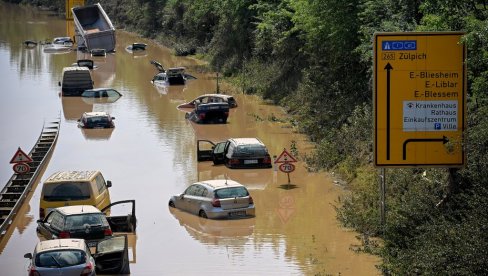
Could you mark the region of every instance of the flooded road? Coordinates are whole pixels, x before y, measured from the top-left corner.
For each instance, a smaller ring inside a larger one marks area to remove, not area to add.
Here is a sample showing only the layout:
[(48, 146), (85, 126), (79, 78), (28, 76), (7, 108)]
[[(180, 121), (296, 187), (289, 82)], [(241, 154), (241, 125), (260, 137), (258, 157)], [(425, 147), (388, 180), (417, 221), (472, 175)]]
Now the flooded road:
[[(296, 171), (291, 174), (292, 189), (286, 189), (287, 175), (273, 169), (251, 170), (231, 170), (223, 166), (213, 166), (211, 162), (196, 162), (196, 139), (221, 141), (231, 137), (257, 137), (266, 144), (273, 157), (295, 142), (300, 155), (310, 149), (305, 137), (297, 134), (285, 123), (277, 122), (271, 118), (284, 119), (284, 113), (277, 107), (264, 104), (257, 98), (232, 92), (240, 106), (231, 110), (227, 125), (196, 125), (185, 120), (185, 113), (175, 107), (204, 93), (215, 92), (215, 75), (198, 73), (198, 61), (172, 56), (170, 50), (158, 47), (152, 42), (121, 31), (117, 31), (117, 53), (94, 59), (98, 68), (92, 71), (96, 87), (112, 87), (124, 95), (116, 102), (87, 100), (76, 97), (64, 98), (59, 97), (62, 68), (88, 56), (81, 53), (48, 54), (43, 52), (41, 45), (27, 50), (21, 42), (28, 39), (40, 41), (66, 35), (67, 22), (48, 13), (2, 3), (0, 7), (0, 77), (2, 81), (0, 119), (0, 185), (4, 185), (13, 172), (9, 162), (19, 145), (26, 153), (31, 149), (41, 130), (44, 121), (61, 116), (61, 129), (56, 147), (44, 174), (0, 243), (0, 275), (25, 275), (27, 264), (24, 253), (31, 252), (39, 239), (36, 233), (36, 221), (39, 217), (40, 188), (44, 180), (58, 170), (99, 170), (114, 184), (110, 189), (112, 201), (136, 199), (137, 235), (131, 236), (130, 253), (132, 275), (211, 275), (220, 270), (232, 275), (379, 275), (375, 267), (379, 260), (372, 256), (354, 253), (349, 247), (358, 243), (354, 233), (340, 227), (336, 220), (333, 205), (342, 191), (326, 174), (308, 173), (303, 162), (296, 163)], [(171, 195), (180, 193), (194, 181), (227, 177), (247, 185), (255, 202), (256, 218), (227, 221), (211, 221), (168, 208), (168, 201)], [(183, 66), (198, 79), (189, 81), (186, 85), (156, 88), (149, 82), (156, 71), (149, 60), (157, 60), (166, 67)], [(115, 128), (110, 130), (82, 130), (77, 127), (77, 120), (84, 111), (106, 111), (115, 117)], [(130, 54), (124, 47), (134, 42), (148, 43), (147, 51), (141, 54)], [(231, 91), (229, 87), (222, 87), (226, 91)]]

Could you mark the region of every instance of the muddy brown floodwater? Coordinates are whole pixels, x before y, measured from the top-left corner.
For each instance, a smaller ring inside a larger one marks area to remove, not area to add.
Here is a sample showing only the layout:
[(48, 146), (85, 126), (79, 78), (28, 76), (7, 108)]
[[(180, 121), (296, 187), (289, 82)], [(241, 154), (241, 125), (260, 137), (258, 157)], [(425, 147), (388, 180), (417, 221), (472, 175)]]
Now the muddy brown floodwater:
[[(176, 109), (177, 105), (204, 93), (215, 91), (215, 75), (198, 73), (198, 61), (172, 56), (170, 50), (159, 47), (152, 42), (122, 31), (117, 30), (117, 52), (104, 58), (94, 58), (98, 68), (92, 71), (96, 87), (113, 87), (124, 95), (116, 102), (90, 101), (79, 98), (60, 98), (58, 82), (61, 78), (62, 68), (85, 56), (81, 53), (48, 54), (42, 51), (42, 45), (28, 50), (22, 43), (25, 39), (43, 40), (66, 35), (68, 25), (64, 20), (45, 12), (0, 2), (0, 76), (1, 80), (0, 139), (0, 185), (4, 185), (13, 172), (9, 161), (19, 146), (26, 151), (30, 150), (39, 135), (44, 121), (61, 116), (61, 129), (59, 139), (49, 163), (17, 217), (0, 242), (0, 275), (26, 275), (27, 263), (23, 253), (31, 252), (39, 239), (36, 232), (41, 182), (54, 172), (62, 170), (100, 170), (114, 185), (110, 189), (112, 201), (135, 198), (138, 223), (136, 235), (130, 237), (130, 254), (132, 275), (213, 275), (220, 272), (230, 275), (379, 275), (375, 267), (380, 262), (376, 257), (352, 252), (351, 246), (358, 243), (355, 233), (339, 226), (333, 206), (342, 190), (331, 181), (327, 174), (307, 172), (303, 161), (297, 162), (296, 171), (291, 174), (291, 189), (284, 189), (287, 179), (286, 175), (273, 169), (255, 170), (232, 170), (206, 162), (196, 163), (196, 139), (208, 139), (218, 141), (233, 137), (257, 137), (265, 143), (272, 155), (277, 155), (295, 141), (299, 154), (311, 149), (304, 136), (294, 133), (286, 123), (272, 122), (271, 117), (285, 118), (281, 108), (265, 104), (257, 98), (234, 92), (240, 107), (232, 110), (227, 125), (195, 125), (185, 120), (184, 113)], [(211, 221), (167, 208), (170, 196), (181, 192), (194, 181), (227, 177), (242, 183), (248, 187), (256, 205), (256, 218), (227, 221)], [(156, 88), (149, 82), (156, 71), (149, 61), (157, 60), (167, 67), (184, 66), (198, 79), (189, 81), (186, 85)], [(78, 128), (76, 120), (86, 111), (109, 111), (115, 118), (115, 129), (84, 131)], [(134, 42), (148, 43), (147, 51), (135, 55), (126, 51), (125, 47)]]

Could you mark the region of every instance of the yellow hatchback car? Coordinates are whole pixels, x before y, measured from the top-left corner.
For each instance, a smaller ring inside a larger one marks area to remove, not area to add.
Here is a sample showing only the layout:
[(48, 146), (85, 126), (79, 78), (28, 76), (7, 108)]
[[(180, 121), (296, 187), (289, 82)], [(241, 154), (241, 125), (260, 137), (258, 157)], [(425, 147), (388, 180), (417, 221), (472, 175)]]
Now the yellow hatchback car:
[(62, 172), (56, 172), (44, 181), (41, 194), (39, 215), (40, 219), (44, 219), (45, 215), (49, 213), (54, 208), (65, 206), (78, 205), (92, 205), (100, 210), (111, 204), (110, 196), (108, 188), (112, 186), (111, 180), (106, 182), (100, 171), (64, 171)]

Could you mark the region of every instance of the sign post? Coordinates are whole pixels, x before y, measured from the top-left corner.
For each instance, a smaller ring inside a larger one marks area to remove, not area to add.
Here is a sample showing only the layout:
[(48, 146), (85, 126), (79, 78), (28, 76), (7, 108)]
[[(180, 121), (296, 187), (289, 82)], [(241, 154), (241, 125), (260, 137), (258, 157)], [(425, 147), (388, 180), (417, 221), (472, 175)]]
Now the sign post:
[(279, 170), (285, 173), (287, 173), (288, 181), (288, 186), (291, 182), (289, 174), (295, 170), (295, 166), (291, 163), (297, 162), (297, 160), (289, 153), (288, 153), (285, 148), (282, 153), (279, 156), (274, 162), (276, 164), (280, 164), (279, 166)]
[(374, 96), (375, 130), (375, 166), (380, 167), (461, 167), (465, 166), (464, 135), (466, 116), (466, 66), (464, 61), (466, 57), (466, 49), (460, 40), (464, 32), (422, 33), (406, 33), (376, 33), (374, 37)]

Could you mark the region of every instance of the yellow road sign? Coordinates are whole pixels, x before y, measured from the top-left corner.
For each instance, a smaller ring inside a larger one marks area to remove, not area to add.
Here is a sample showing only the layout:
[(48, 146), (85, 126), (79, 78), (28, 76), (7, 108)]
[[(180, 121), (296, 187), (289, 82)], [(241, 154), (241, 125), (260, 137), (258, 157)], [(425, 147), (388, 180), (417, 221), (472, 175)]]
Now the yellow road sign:
[(466, 49), (460, 38), (465, 34), (460, 32), (424, 33), (408, 32), (406, 33), (376, 33), (374, 37), (374, 99), (375, 121), (375, 165), (379, 167), (462, 167), (465, 163), (465, 155), (463, 146), (466, 115), (466, 68), (465, 64)]
[(66, 20), (73, 20), (73, 17), (71, 9), (75, 7), (80, 7), (85, 5), (85, 0), (65, 0), (65, 16)]

